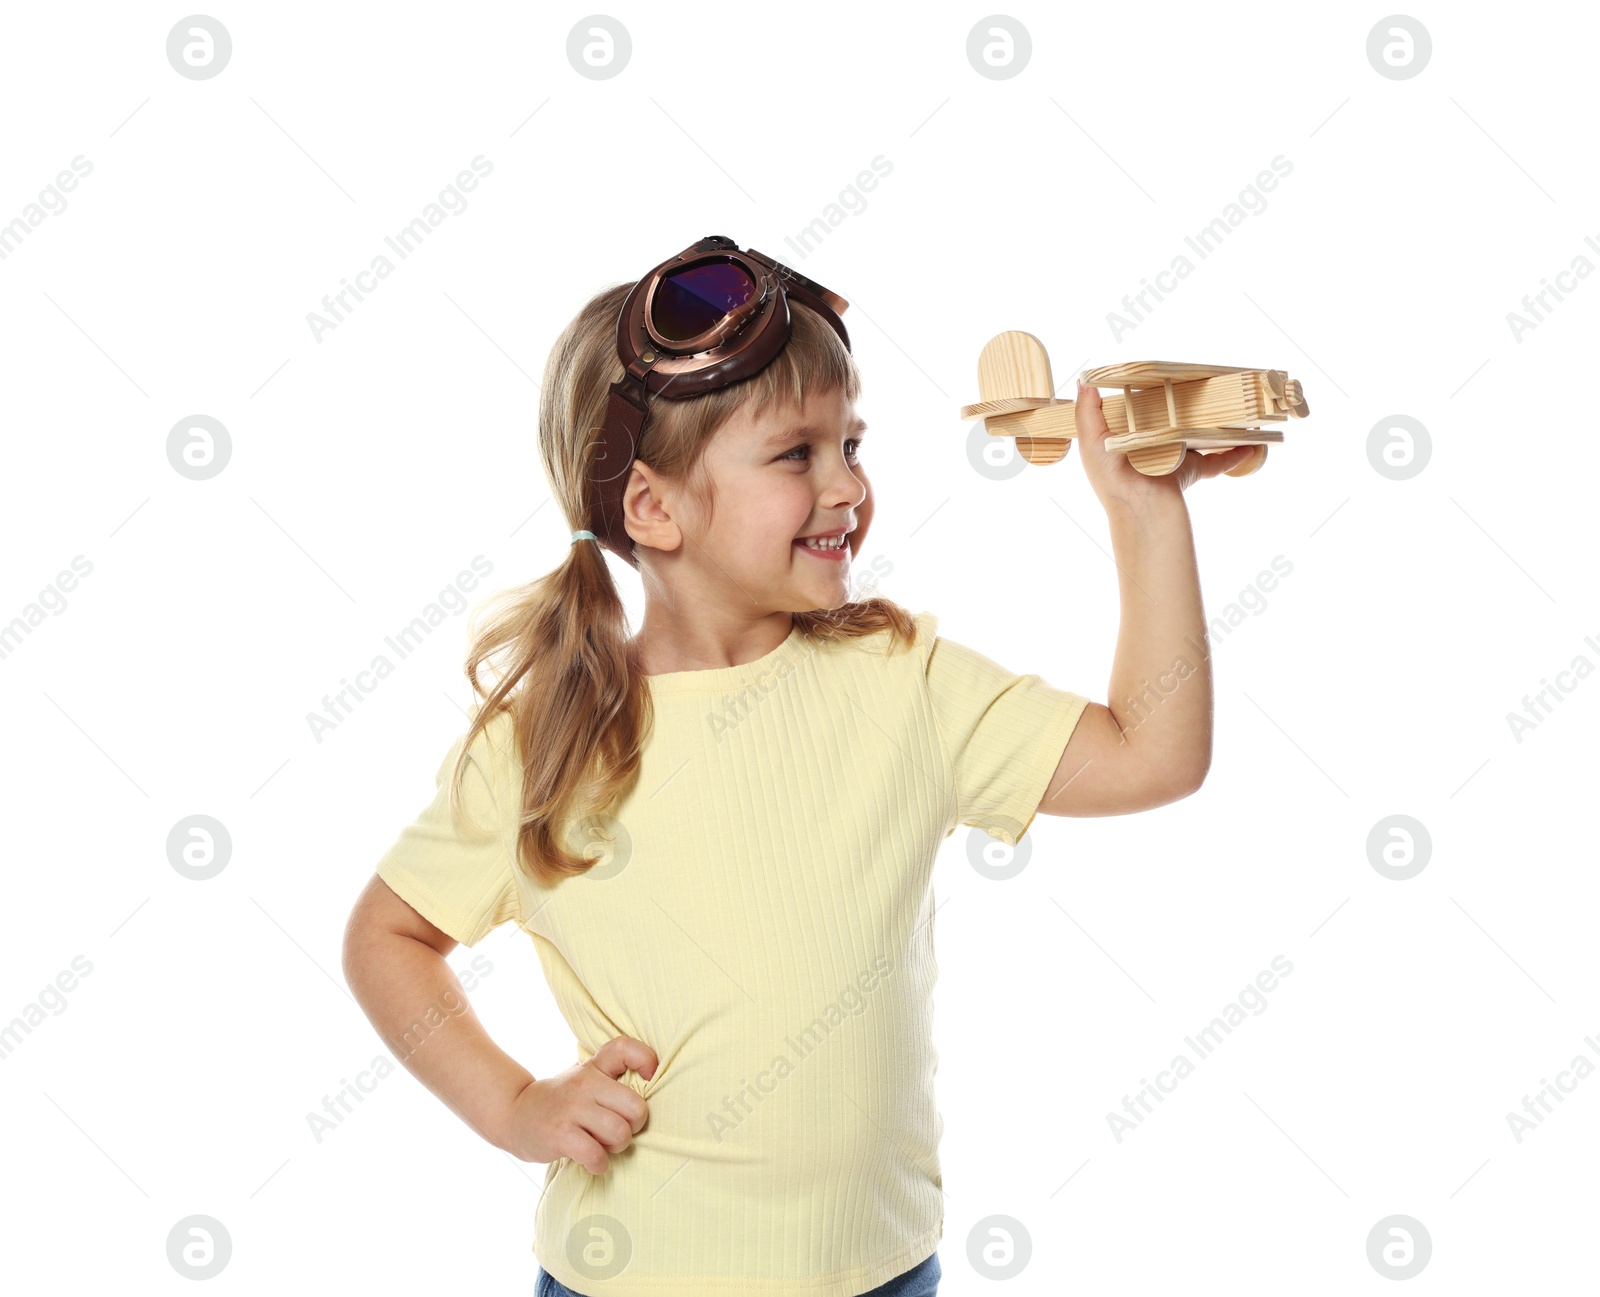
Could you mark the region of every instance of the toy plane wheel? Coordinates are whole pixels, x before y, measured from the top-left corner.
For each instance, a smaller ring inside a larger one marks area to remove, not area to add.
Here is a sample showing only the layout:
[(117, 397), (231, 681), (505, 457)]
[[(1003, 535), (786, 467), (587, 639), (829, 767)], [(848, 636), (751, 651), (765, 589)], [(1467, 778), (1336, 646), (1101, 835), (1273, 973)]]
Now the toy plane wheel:
[(1030, 465), (1045, 466), (1059, 462), (1068, 454), (1072, 444), (1071, 440), (1063, 438), (1044, 438), (1017, 436), (1015, 440), (1018, 452)]
[(1139, 472), (1148, 476), (1165, 476), (1174, 472), (1182, 461), (1187, 449), (1182, 440), (1132, 448), (1126, 452), (1129, 463)]

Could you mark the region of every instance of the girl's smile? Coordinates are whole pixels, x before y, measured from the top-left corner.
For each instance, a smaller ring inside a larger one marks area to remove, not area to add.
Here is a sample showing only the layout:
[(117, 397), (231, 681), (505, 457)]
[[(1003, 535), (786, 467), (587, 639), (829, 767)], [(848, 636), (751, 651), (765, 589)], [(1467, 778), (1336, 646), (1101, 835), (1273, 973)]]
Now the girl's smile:
[(848, 562), (850, 556), (849, 536), (851, 529), (842, 527), (834, 530), (796, 539), (793, 544), (807, 553), (826, 561)]

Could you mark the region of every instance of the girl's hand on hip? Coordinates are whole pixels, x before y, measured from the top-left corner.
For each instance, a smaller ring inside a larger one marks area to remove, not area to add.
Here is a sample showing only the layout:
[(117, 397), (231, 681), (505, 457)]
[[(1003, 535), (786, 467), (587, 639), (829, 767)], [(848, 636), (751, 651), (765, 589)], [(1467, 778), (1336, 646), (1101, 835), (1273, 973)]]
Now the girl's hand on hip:
[(610, 1155), (623, 1151), (647, 1121), (648, 1111), (644, 1097), (617, 1078), (630, 1068), (648, 1079), (659, 1065), (655, 1050), (633, 1038), (619, 1035), (602, 1046), (591, 1058), (548, 1079), (531, 1081), (514, 1100), (506, 1149), (522, 1161), (546, 1163), (567, 1156), (598, 1177), (608, 1170)]

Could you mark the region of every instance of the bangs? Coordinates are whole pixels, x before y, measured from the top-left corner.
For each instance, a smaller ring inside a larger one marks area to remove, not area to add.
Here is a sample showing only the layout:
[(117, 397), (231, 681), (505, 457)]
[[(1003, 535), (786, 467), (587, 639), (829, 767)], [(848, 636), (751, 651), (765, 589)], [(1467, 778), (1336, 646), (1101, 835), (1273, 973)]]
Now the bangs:
[(759, 418), (775, 407), (799, 409), (808, 396), (841, 390), (852, 404), (859, 399), (861, 384), (859, 372), (851, 355), (834, 329), (813, 310), (791, 301), (791, 336), (785, 347), (762, 371), (729, 390), (740, 390), (741, 405), (747, 404), (753, 417)]

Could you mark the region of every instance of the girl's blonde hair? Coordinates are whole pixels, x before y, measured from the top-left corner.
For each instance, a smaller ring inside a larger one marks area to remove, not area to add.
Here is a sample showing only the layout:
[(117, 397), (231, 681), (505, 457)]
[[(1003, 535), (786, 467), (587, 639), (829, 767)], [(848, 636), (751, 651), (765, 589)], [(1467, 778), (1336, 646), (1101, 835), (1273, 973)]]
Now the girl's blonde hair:
[[(607, 812), (632, 790), (654, 717), (647, 681), (628, 649), (624, 606), (600, 544), (584, 540), (569, 546), (564, 562), (549, 574), (490, 597), (483, 629), (472, 631), (465, 672), (481, 700), (451, 778), (451, 814), (459, 812), (459, 782), (475, 739), (501, 711), (511, 712), (523, 773), (516, 855), (519, 867), (547, 887), (591, 868), (596, 859), (566, 850), (563, 827)], [(815, 313), (791, 299), (791, 338), (779, 355), (757, 374), (728, 387), (679, 401), (651, 397), (641, 460), (666, 478), (689, 483), (709, 506), (713, 493), (702, 455), (717, 428), (748, 402), (755, 418), (777, 404), (799, 408), (808, 394), (843, 390), (851, 403), (859, 397), (860, 379), (855, 363), (832, 328)], [(570, 530), (587, 527), (594, 499), (588, 467), (612, 383), (624, 377), (615, 342), (616, 319), (631, 284), (623, 283), (596, 294), (561, 333), (546, 362), (539, 409), (539, 448), (544, 470)], [(891, 646), (913, 644), (917, 630), (910, 612), (885, 597), (871, 597), (832, 609), (793, 613), (795, 625), (814, 643), (890, 632)], [(479, 668), (496, 656), (499, 682), (488, 691), (479, 681)]]

